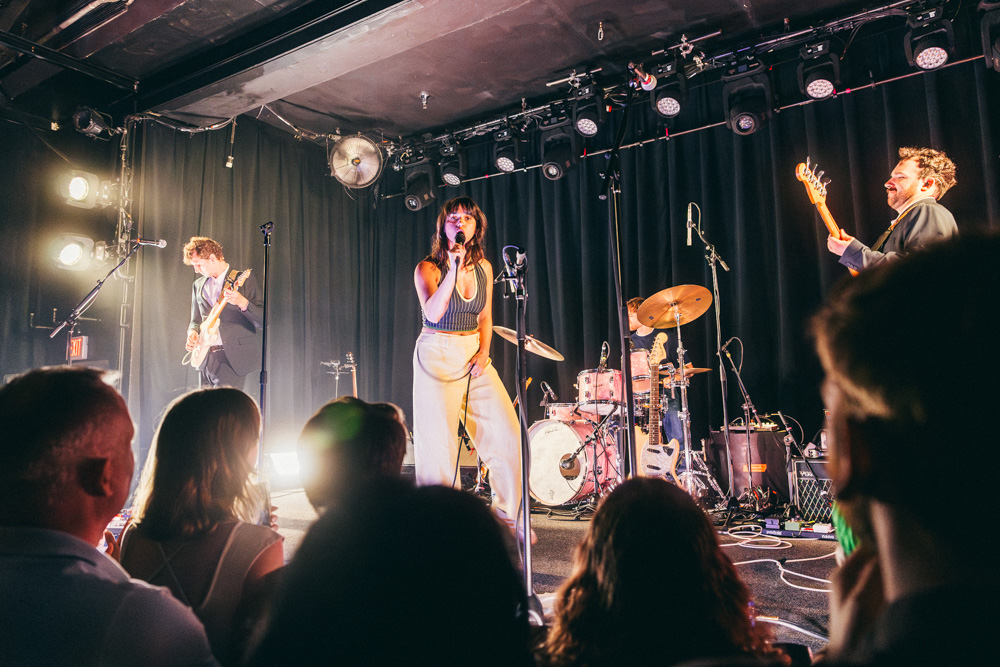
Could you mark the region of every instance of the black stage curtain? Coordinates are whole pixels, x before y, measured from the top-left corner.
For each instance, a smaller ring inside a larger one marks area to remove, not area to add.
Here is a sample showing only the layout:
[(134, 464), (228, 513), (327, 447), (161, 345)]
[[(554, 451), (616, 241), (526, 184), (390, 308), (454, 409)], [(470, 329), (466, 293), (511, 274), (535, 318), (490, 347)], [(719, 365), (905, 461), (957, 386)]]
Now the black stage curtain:
[[(738, 336), (745, 345), (729, 347), (759, 412), (783, 411), (804, 423), (807, 440), (822, 424), (818, 365), (806, 334), (807, 319), (845, 271), (825, 249), (826, 231), (794, 176), (795, 165), (809, 155), (832, 176), (828, 205), (843, 228), (870, 243), (893, 217), (881, 188), (903, 144), (944, 148), (957, 162), (959, 185), (943, 199), (964, 230), (1000, 227), (996, 128), (1000, 125), (997, 76), (977, 61), (781, 111), (762, 132), (738, 138), (723, 125), (665, 140), (646, 103), (632, 119), (629, 141), (651, 140), (622, 151), (621, 254), (626, 296), (646, 296), (678, 284), (712, 285), (701, 245), (685, 246), (685, 212), (689, 200), (701, 206), (703, 229), (732, 270), (720, 273), (722, 339)], [(411, 412), (412, 347), (421, 323), (411, 272), (428, 251), (437, 207), (410, 213), (401, 202), (402, 175), (388, 169), (376, 189), (347, 191), (328, 175), (324, 148), (294, 140), (284, 132), (241, 116), (237, 130), (233, 169), (225, 169), (230, 129), (187, 136), (146, 120), (137, 159), (135, 219), (141, 236), (167, 239), (167, 249), (144, 249), (139, 260), (130, 402), (139, 425), (138, 456), (141, 462), (157, 418), (168, 401), (197, 384), (195, 371), (181, 367), (193, 271), (181, 263), (180, 246), (192, 235), (214, 236), (237, 267), (263, 268), (262, 223), (275, 222), (270, 268), (270, 378), (268, 398), (268, 449), (287, 450), (308, 414), (335, 395), (333, 379), (319, 362), (356, 354), (361, 398), (394, 401)], [(486, 256), (497, 266), (505, 243), (525, 248), (530, 262), (528, 332), (564, 353), (566, 362), (529, 359), (528, 415), (541, 419), (539, 380), (549, 380), (564, 402), (576, 401), (576, 373), (597, 366), (602, 341), (608, 340), (617, 359), (619, 344), (609, 247), (608, 203), (598, 200), (605, 159), (587, 157), (561, 181), (549, 182), (535, 169), (439, 189), (439, 199), (467, 193), (479, 201), (490, 221)], [(6, 238), (15, 242), (4, 255), (4, 373), (59, 359), (62, 344), (41, 339), (26, 326), (36, 271), (40, 249), (33, 236), (53, 226), (48, 190), (29, 178), (59, 162), (21, 127), (2, 126), (6, 172), (1, 184)], [(695, 441), (723, 423), (712, 310), (682, 330), (693, 364), (714, 369), (690, 380)], [(515, 347), (494, 337), (493, 358), (512, 391)], [(718, 86), (693, 90), (690, 100), (709, 118), (719, 119)], [(514, 328), (514, 304), (495, 291), (495, 323)], [(485, 174), (490, 146), (470, 146), (470, 176)], [(928, 344), (928, 359), (913, 360), (946, 373), (948, 355)], [(947, 314), (947, 304), (928, 304), (926, 336)], [(742, 399), (730, 371), (729, 417), (740, 417)], [(618, 114), (588, 150), (605, 149)], [(61, 307), (68, 308), (90, 288), (81, 285)], [(8, 168), (13, 157), (26, 167), (15, 173)], [(350, 393), (349, 378), (341, 378), (340, 394)], [(249, 377), (247, 389), (256, 396), (256, 376)]]

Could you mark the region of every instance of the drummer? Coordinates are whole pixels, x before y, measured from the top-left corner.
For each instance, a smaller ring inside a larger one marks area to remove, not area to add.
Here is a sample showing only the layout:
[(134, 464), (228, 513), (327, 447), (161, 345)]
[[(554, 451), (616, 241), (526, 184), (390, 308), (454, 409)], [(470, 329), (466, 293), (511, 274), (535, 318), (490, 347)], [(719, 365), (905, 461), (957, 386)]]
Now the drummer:
[[(664, 346), (665, 357), (660, 365), (666, 365), (669, 361), (676, 369), (677, 365), (677, 337), (672, 329), (657, 329), (641, 325), (638, 318), (638, 310), (645, 299), (638, 297), (630, 299), (627, 303), (632, 349), (637, 350), (641, 349), (650, 350), (657, 335), (663, 333), (667, 335), (667, 340)], [(683, 442), (684, 436), (683, 426), (680, 417), (680, 397), (671, 392), (661, 392), (663, 442), (667, 442), (673, 438)], [(693, 367), (685, 351), (685, 367)]]

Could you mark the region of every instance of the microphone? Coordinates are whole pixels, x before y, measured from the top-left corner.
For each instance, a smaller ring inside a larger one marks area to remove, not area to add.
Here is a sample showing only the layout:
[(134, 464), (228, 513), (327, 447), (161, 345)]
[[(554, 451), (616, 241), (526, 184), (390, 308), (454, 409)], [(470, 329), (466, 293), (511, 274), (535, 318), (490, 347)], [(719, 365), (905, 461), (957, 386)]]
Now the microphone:
[(721, 348), (721, 351), (726, 351), (728, 347), (735, 339), (737, 338), (733, 337), (725, 342)]
[(691, 247), (692, 243), (692, 230), (693, 226), (692, 213), (692, 203), (689, 202), (687, 209), (687, 246)]
[(599, 364), (599, 371), (605, 370), (606, 365), (608, 358), (610, 350), (608, 342), (604, 341), (602, 345), (602, 349), (601, 356)]
[(139, 239), (135, 239), (136, 245), (145, 246), (154, 246), (160, 248), (166, 247), (167, 243), (164, 239), (155, 240)]
[(546, 396), (548, 396), (550, 402), (558, 402), (558, 397), (552, 389), (550, 385), (545, 381), (541, 381), (540, 386)]
[(655, 89), (657, 84), (657, 79), (653, 75), (645, 73), (641, 66), (642, 65), (630, 64), (630, 67), (634, 74), (636, 81), (644, 91), (651, 91)]
[(456, 233), (455, 238), (455, 244), (462, 246), (466, 241), (466, 235), (461, 230)]

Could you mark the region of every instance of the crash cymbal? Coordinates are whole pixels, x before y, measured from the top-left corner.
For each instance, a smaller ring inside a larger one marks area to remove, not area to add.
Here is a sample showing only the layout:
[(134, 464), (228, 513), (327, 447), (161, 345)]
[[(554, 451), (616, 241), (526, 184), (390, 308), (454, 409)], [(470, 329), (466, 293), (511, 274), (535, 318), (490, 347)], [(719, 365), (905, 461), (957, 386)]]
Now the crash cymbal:
[[(526, 350), (542, 357), (557, 361), (564, 361), (563, 355), (550, 346), (535, 339), (531, 335), (526, 335), (525, 340), (525, 348)], [(516, 331), (511, 329), (499, 326), (494, 326), (493, 331), (502, 338), (516, 345), (518, 341)]]
[(708, 289), (697, 285), (679, 285), (656, 293), (643, 301), (637, 312), (638, 321), (643, 325), (654, 328), (670, 328), (679, 325), (674, 311), (680, 311), (680, 325), (686, 324), (700, 317), (710, 306), (712, 302), (712, 296)]

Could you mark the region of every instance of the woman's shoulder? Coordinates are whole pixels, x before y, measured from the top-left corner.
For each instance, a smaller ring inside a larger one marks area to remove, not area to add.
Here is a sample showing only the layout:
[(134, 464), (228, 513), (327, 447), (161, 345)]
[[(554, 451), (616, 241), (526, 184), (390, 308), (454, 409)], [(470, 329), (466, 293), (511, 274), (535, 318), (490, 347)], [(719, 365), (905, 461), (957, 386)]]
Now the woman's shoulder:
[(233, 541), (242, 547), (264, 549), (276, 542), (283, 541), (283, 537), (271, 528), (272, 527), (242, 522), (238, 522), (234, 529)]

